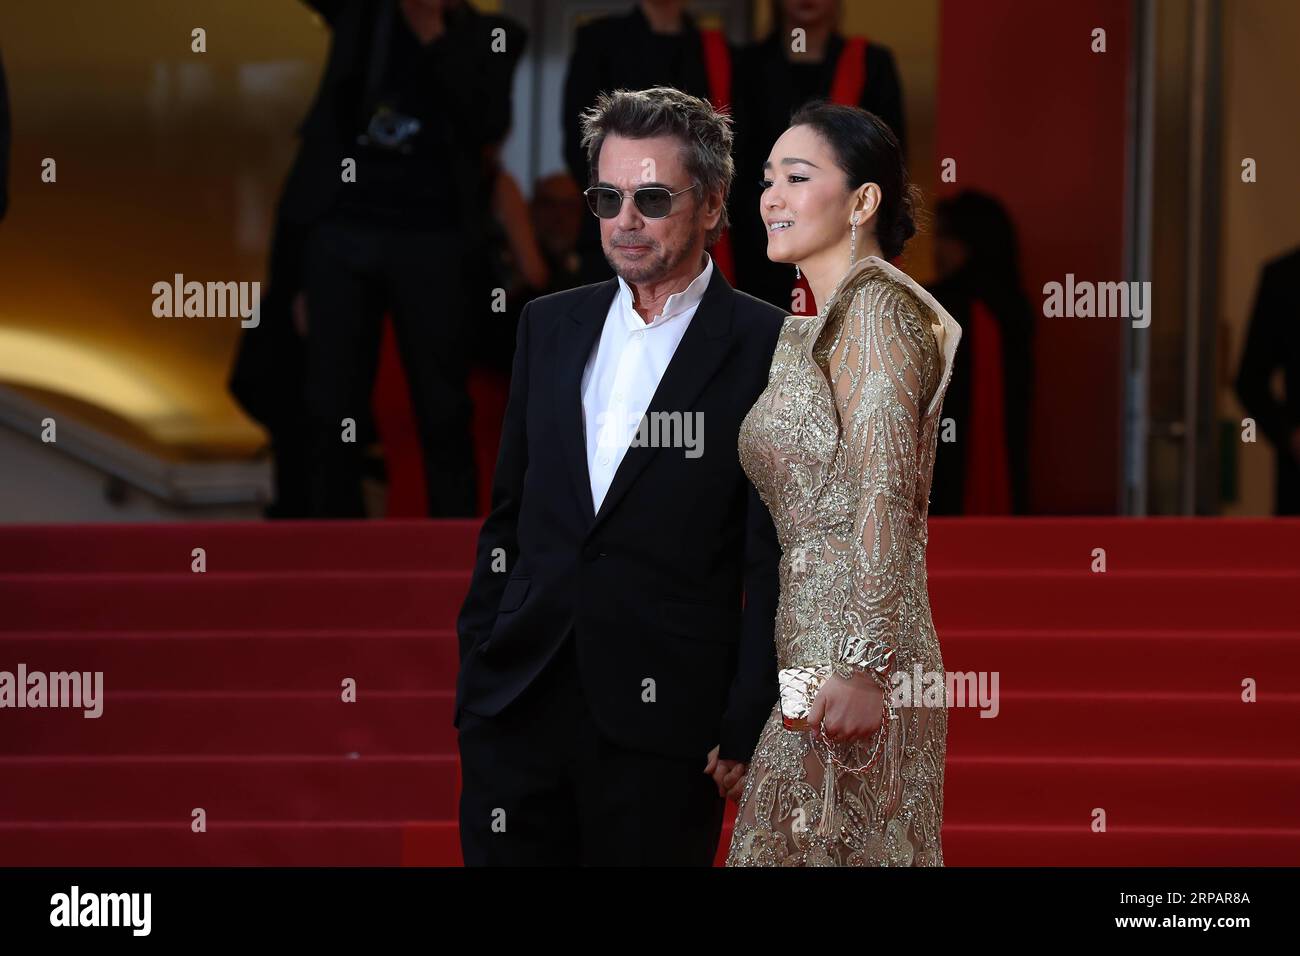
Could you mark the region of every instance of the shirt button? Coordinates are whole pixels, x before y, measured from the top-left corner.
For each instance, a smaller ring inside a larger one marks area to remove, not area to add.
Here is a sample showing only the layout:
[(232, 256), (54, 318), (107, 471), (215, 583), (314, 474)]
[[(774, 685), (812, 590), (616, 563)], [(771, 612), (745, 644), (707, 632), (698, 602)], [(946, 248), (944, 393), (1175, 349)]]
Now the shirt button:
[(602, 455), (598, 460), (599, 464), (604, 465), (608, 465), (610, 460), (608, 456)]

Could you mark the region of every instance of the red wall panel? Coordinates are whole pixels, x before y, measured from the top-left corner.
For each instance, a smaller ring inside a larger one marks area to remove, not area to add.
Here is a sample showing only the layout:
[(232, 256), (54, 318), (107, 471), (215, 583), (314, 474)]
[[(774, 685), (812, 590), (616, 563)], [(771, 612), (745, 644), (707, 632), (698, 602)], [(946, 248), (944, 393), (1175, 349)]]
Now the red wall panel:
[[(1117, 281), (1122, 278), (1130, 7), (1124, 0), (1075, 0), (1066, 4), (1034, 0), (942, 0), (937, 113), (937, 158), (955, 158), (957, 183), (939, 183), (940, 196), (973, 187), (1000, 197), (1017, 223), (1026, 291), (1038, 314), (1031, 461), (1031, 509), (1040, 513), (1079, 514), (1114, 513), (1117, 509), (1117, 471), (1121, 450), (1121, 318), (1042, 318), (1043, 284), (1073, 273), (1076, 280)], [(1092, 53), (1092, 30), (1106, 30), (1106, 53)]]

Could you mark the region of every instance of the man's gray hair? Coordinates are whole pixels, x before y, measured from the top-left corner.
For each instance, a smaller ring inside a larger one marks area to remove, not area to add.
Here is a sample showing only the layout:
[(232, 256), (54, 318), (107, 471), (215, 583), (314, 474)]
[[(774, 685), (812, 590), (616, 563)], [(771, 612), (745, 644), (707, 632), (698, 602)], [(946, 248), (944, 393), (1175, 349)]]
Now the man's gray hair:
[(590, 184), (596, 183), (600, 150), (606, 135), (637, 139), (669, 135), (682, 139), (684, 165), (693, 182), (697, 201), (702, 201), (710, 192), (720, 190), (722, 198), (721, 216), (717, 224), (706, 236), (706, 245), (711, 247), (729, 224), (727, 202), (734, 174), (732, 120), (730, 115), (717, 111), (706, 101), (671, 87), (655, 87), (638, 91), (622, 90), (600, 94), (594, 105), (581, 115), (582, 145), (587, 154)]

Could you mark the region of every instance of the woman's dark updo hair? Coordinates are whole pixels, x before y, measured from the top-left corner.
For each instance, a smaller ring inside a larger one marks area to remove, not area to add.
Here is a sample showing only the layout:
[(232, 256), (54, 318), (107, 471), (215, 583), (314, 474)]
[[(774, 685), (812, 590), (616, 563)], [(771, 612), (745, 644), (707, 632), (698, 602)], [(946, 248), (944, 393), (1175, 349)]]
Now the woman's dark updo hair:
[(906, 242), (916, 234), (915, 212), (920, 196), (919, 190), (909, 182), (902, 150), (895, 135), (888, 125), (875, 114), (857, 107), (829, 103), (823, 100), (815, 100), (799, 108), (791, 117), (790, 126), (808, 125), (824, 138), (830, 146), (839, 167), (845, 172), (849, 190), (854, 190), (865, 183), (875, 182), (881, 189), (881, 204), (875, 215), (877, 240), (886, 259), (892, 259), (901, 253)]

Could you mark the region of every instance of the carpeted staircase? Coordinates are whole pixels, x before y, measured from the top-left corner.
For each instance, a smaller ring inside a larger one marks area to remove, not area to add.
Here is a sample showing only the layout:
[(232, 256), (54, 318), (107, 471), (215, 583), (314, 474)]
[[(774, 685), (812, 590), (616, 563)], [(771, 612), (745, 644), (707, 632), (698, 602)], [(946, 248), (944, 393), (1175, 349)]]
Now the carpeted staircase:
[[(454, 620), (468, 581), (477, 521), (0, 527), (0, 671), (103, 671), (104, 715), (87, 720), (79, 710), (0, 709), (0, 865), (365, 865), (458, 863), (456, 733), (450, 722), (457, 657)], [(1269, 865), (1300, 864), (1300, 603), (1300, 521), (1077, 519), (937, 519), (931, 522), (930, 594), (948, 671), (998, 672), (999, 713), (989, 720), (974, 706), (951, 709), (943, 836), (947, 865)], [(1106, 549), (1107, 573), (1091, 572), (1094, 548)], [(1258, 703), (1240, 701), (1245, 678), (1256, 681)], [(207, 572), (191, 571), (194, 548), (205, 549)], [(347, 678), (356, 682), (356, 703), (340, 700)], [(205, 811), (206, 833), (191, 829), (194, 809)], [(1106, 832), (1092, 831), (1096, 808), (1106, 811)]]

